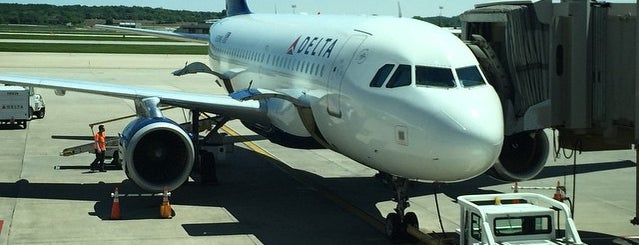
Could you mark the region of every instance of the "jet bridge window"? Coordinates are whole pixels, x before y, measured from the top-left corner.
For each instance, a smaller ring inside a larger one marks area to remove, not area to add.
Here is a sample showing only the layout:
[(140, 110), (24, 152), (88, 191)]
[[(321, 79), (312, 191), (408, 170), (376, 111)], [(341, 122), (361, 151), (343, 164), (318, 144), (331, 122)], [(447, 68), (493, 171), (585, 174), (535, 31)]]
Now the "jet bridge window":
[(369, 86), (372, 87), (381, 87), (388, 77), (391, 72), (395, 66), (396, 65), (390, 64), (386, 64), (378, 70), (378, 71), (373, 78)]
[(469, 87), (481, 85), (487, 84), (486, 83), (481, 74), (477, 66), (469, 66), (471, 67), (458, 68), (456, 69), (457, 75), (461, 83), (464, 87)]
[(390, 79), (386, 85), (386, 88), (394, 88), (396, 87), (407, 86), (411, 84), (412, 75), (411, 66), (409, 65), (399, 65)]
[(416, 66), (416, 84), (419, 85), (447, 88), (452, 88), (456, 86), (454, 77), (451, 69), (447, 68), (443, 68), (422, 66)]

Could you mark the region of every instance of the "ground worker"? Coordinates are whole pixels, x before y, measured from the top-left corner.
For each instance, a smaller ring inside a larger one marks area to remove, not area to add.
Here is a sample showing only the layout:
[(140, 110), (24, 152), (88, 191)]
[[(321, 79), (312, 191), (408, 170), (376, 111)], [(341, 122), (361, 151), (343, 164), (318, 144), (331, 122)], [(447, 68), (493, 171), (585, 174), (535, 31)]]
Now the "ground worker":
[(104, 125), (99, 125), (98, 129), (100, 130), (94, 135), (94, 148), (95, 154), (96, 156), (94, 161), (90, 164), (91, 171), (99, 170), (101, 172), (106, 172), (105, 167), (105, 162), (104, 164), (105, 159), (106, 147), (106, 137)]

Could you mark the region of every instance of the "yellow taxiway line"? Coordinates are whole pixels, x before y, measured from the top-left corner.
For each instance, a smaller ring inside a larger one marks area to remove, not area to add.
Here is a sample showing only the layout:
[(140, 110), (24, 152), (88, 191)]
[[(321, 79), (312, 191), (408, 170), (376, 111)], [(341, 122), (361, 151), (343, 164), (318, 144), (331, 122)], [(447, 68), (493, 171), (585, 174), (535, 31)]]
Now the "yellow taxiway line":
[[(326, 198), (348, 212), (354, 215), (367, 223), (380, 232), (385, 233), (385, 226), (384, 222), (376, 218), (345, 200), (329, 190), (319, 183), (306, 178), (304, 178), (295, 173), (294, 169), (284, 163), (276, 157), (251, 141), (243, 140), (242, 142), (250, 149), (264, 156), (276, 166), (300, 183), (313, 188)], [(410, 226), (407, 229), (407, 233), (425, 244), (434, 245), (447, 244), (447, 241), (435, 238), (423, 232), (417, 228)], [(222, 130), (235, 137), (243, 137), (238, 132), (225, 125), (222, 126)]]

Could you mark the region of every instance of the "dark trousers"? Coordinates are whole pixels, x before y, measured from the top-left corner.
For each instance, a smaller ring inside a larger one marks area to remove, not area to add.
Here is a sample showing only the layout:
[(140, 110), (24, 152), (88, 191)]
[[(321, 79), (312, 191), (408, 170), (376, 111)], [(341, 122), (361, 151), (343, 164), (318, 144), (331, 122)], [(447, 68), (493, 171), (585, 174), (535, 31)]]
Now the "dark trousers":
[(105, 151), (98, 152), (97, 150), (94, 150), (96, 156), (95, 160), (91, 163), (91, 169), (99, 169), (103, 170), (105, 165), (104, 163), (105, 159)]

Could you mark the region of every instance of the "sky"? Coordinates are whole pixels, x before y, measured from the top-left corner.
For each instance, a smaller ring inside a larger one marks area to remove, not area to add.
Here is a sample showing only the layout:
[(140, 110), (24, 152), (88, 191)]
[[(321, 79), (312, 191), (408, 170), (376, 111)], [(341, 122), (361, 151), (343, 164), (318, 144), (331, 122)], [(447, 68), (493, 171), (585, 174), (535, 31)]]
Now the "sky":
[[(402, 12), (404, 17), (421, 16), (428, 17), (441, 15), (446, 16), (456, 16), (467, 10), (474, 8), (474, 4), (492, 2), (496, 0), (248, 0), (248, 4), (251, 10), (256, 13), (299, 13), (315, 14), (319, 12), (325, 14), (341, 14), (368, 15), (373, 14), (398, 16), (398, 2), (400, 2)], [(79, 5), (96, 6), (113, 5), (157, 7), (180, 10), (205, 11), (213, 11), (218, 12), (224, 9), (226, 0), (101, 0), (0, 0), (0, 3), (19, 3), (24, 4), (33, 3), (59, 5)], [(631, 2), (635, 4), (636, 0), (611, 0), (607, 2)]]

